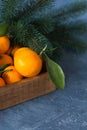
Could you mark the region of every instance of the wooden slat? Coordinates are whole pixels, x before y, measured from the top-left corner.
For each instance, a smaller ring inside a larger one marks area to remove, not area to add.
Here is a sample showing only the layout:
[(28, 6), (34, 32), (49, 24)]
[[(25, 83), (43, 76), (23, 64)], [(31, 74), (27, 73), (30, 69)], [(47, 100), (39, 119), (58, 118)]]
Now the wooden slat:
[(20, 82), (15, 83), (10, 85), (6, 85), (6, 87), (1, 87), (0, 90), (0, 110), (5, 109), (9, 107), (13, 106), (26, 101), (40, 96), (43, 95), (47, 94), (54, 91), (56, 88), (50, 79), (46, 71), (45, 73), (44, 73), (32, 78), (28, 78), (24, 79)]

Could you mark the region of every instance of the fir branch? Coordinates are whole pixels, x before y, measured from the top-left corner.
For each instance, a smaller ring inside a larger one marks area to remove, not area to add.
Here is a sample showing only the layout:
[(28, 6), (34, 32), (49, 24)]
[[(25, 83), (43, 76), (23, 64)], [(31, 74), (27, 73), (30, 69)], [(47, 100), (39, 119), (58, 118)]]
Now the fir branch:
[[(75, 51), (73, 52), (83, 52), (87, 50), (87, 44), (83, 41), (78, 39), (76, 34), (76, 38), (71, 32), (64, 30), (65, 29), (61, 27), (61, 29), (57, 30), (50, 35), (50, 38), (54, 41), (56, 41), (56, 44), (58, 41), (58, 47), (60, 44), (61, 48), (65, 49), (69, 48), (68, 49)], [(57, 44), (56, 45), (57, 48)]]
[(15, 22), (10, 26), (9, 31), (9, 35), (11, 36), (13, 45), (17, 44), (17, 43), (22, 46), (27, 46), (31, 48), (37, 52), (39, 54), (42, 49), (43, 49), (46, 44), (47, 46), (46, 52), (49, 54), (53, 53), (52, 52), (51, 49), (52, 51), (52, 45), (48, 39), (47, 39), (45, 35), (41, 34), (39, 31), (34, 28), (34, 26), (29, 24), (30, 25), (27, 25), (20, 20), (20, 22), (19, 20), (16, 24)]
[(16, 1), (14, 0), (1, 0), (2, 13), (1, 11), (1, 13), (3, 21), (7, 22), (8, 23), (11, 21), (9, 20), (13, 18), (11, 17), (13, 17), (17, 14), (15, 13), (17, 8), (16, 7)]
[(32, 15), (30, 15), (31, 22), (32, 21), (41, 20), (45, 19), (46, 21), (48, 19), (49, 21), (51, 17), (52, 19), (51, 15), (52, 17), (51, 12), (52, 14), (51, 10), (52, 12), (52, 8), (54, 8), (54, 6), (55, 0), (49, 0), (51, 1), (47, 0), (45, 1), (47, 2), (44, 2), (40, 7), (39, 5), (39, 9), (38, 7), (35, 11), (33, 11)]
[(87, 9), (87, 2), (86, 1), (84, 2), (85, 1), (82, 1), (78, 2), (74, 2), (67, 5), (66, 4), (62, 7), (60, 8), (56, 11), (58, 13), (53, 17), (58, 20), (65, 18), (64, 19), (66, 18), (67, 19), (71, 17), (76, 17), (80, 15), (86, 11)]
[[(57, 24), (55, 27), (58, 32), (59, 34), (60, 32), (60, 36), (61, 34), (66, 35), (68, 33), (74, 33), (75, 32), (79, 33), (83, 33), (87, 32), (87, 25), (86, 21), (79, 20), (77, 21), (68, 23), (67, 21), (67, 24)], [(60, 31), (58, 31), (58, 30), (59, 30)]]
[(47, 34), (51, 33), (55, 28), (55, 21), (52, 19), (47, 20), (43, 19), (36, 21), (33, 22), (33, 23), (37, 30), (39, 30), (41, 33), (46, 35)]
[(74, 31), (81, 32), (85, 33), (83, 32), (87, 32), (87, 25), (86, 21), (85, 21), (80, 20), (76, 21), (67, 25), (64, 25), (67, 31), (72, 31), (73, 32)]
[(32, 7), (31, 8), (28, 4), (23, 10), (24, 11), (20, 11), (15, 15), (16, 16), (11, 18), (15, 21), (16, 21), (20, 19), (22, 17), (26, 16), (27, 14), (30, 15), (32, 11), (33, 12), (34, 11), (45, 3), (47, 0), (40, 0), (37, 4)]
[(60, 59), (63, 53), (61, 52), (63, 52), (63, 48), (59, 42), (60, 41), (55, 41), (51, 39), (51, 42), (53, 46), (53, 48), (55, 48), (54, 52), (53, 50), (53, 55), (52, 56), (54, 60), (55, 57), (59, 57), (57, 58)]
[[(4, 21), (10, 23), (9, 30), (9, 35), (12, 36), (13, 43), (14, 45), (17, 41), (21, 46), (28, 46), (30, 47), (39, 53), (45, 46), (46, 44), (47, 46), (47, 54), (54, 46), (54, 49), (57, 44), (54, 43), (54, 42), (51, 44), (47, 37), (49, 35), (47, 34), (52, 34), (50, 38), (55, 40), (58, 41), (58, 49), (61, 48), (65, 48), (63, 47), (71, 45), (71, 48), (77, 48), (82, 49), (86, 48), (86, 46), (85, 44), (80, 42), (71, 36), (74, 31), (75, 31), (79, 32), (80, 30), (84, 32), (85, 32), (87, 28), (86, 29), (87, 24), (83, 25), (82, 22), (76, 25), (76, 23), (74, 24), (70, 24), (70, 26), (67, 25), (69, 24), (63, 24), (63, 20), (69, 20), (71, 17), (74, 21), (77, 15), (78, 16), (85, 12), (87, 9), (87, 2), (82, 1), (76, 2), (66, 5), (65, 5), (58, 9), (53, 11), (52, 8), (52, 2), (53, 4), (54, 0), (40, 0), (33, 5), (25, 4), (24, 3), (23, 8), (17, 8), (19, 7), (18, 5), (19, 1), (17, 0), (2, 0), (2, 16)], [(45, 9), (49, 10), (49, 13), (45, 15), (44, 10), (45, 12)], [(38, 15), (38, 18), (37, 18), (33, 16)], [(56, 23), (56, 19), (57, 21), (59, 23)], [(57, 28), (55, 31), (56, 26)], [(33, 1), (30, 2), (33, 3)], [(58, 24), (57, 25), (57, 26), (54, 25)], [(33, 21), (32, 19), (33, 17)], [(52, 32), (53, 30), (53, 34)], [(53, 47), (52, 45), (53, 43)]]
[[(73, 39), (67, 39), (69, 40), (64, 40), (62, 43), (62, 47), (67, 49), (68, 47), (68, 49), (78, 53), (82, 53), (86, 51), (87, 49), (87, 44), (84, 43), (84, 42)], [(66, 43), (66, 44), (65, 45), (65, 43)]]
[(38, 8), (44, 4), (44, 3), (48, 1), (49, 0), (41, 0), (30, 10), (32, 11), (36, 10)]
[(52, 54), (51, 48), (52, 49), (53, 48), (51, 43), (50, 42), (46, 37), (46, 36), (42, 34), (37, 30), (33, 27), (35, 26), (30, 25), (29, 30), (29, 41), (30, 41), (28, 45), (30, 45), (28, 46), (34, 50), (39, 54), (46, 45), (47, 45), (47, 47), (46, 51), (48, 54), (48, 55)]

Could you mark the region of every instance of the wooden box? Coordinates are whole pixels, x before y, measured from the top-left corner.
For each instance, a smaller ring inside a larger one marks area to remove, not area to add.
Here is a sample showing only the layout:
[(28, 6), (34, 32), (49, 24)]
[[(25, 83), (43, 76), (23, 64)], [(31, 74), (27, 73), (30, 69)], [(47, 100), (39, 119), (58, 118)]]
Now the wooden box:
[(7, 85), (4, 87), (0, 87), (0, 110), (5, 109), (9, 107), (13, 106), (26, 101), (40, 96), (43, 95), (47, 94), (54, 91), (56, 88), (50, 79), (47, 72), (43, 72), (45, 73), (42, 73), (37, 76), (36, 77), (23, 79), (22, 81), (14, 83), (14, 84)]

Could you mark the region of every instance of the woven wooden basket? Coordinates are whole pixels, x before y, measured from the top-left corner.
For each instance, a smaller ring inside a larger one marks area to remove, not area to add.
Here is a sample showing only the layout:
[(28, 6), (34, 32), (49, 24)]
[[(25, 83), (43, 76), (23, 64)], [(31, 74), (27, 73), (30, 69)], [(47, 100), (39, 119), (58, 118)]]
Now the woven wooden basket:
[(43, 95), (47, 94), (51, 92), (55, 91), (56, 88), (50, 79), (47, 72), (43, 72), (45, 73), (42, 73), (37, 76), (36, 77), (23, 79), (22, 81), (18, 82), (8, 85), (7, 85), (4, 87), (0, 87), (0, 110), (5, 109), (9, 107), (13, 106), (26, 101), (40, 96)]

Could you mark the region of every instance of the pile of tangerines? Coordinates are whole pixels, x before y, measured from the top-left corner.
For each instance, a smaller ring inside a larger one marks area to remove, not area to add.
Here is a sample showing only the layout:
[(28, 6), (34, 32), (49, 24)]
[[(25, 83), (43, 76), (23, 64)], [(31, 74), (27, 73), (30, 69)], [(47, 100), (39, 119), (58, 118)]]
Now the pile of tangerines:
[(3, 69), (0, 69), (0, 72), (2, 72), (0, 76), (0, 86), (6, 86), (6, 84), (11, 84), (15, 82), (17, 82), (23, 79), (23, 78), (36, 76), (37, 75), (41, 72), (42, 66), (42, 60), (38, 54), (34, 51), (27, 47), (18, 47), (20, 46), (11, 47), (11, 43), (9, 37), (7, 36), (1, 36), (0, 39), (0, 68), (4, 68), (1, 66), (9, 65)]

